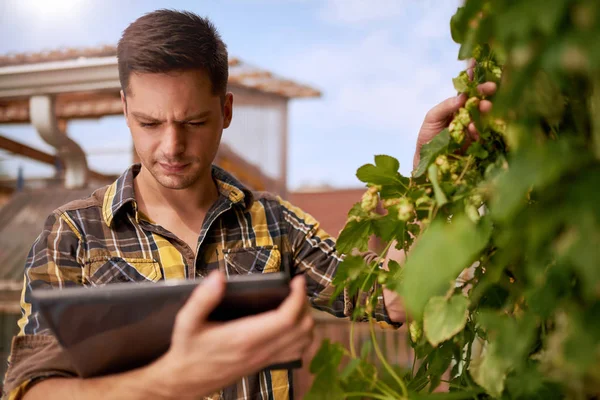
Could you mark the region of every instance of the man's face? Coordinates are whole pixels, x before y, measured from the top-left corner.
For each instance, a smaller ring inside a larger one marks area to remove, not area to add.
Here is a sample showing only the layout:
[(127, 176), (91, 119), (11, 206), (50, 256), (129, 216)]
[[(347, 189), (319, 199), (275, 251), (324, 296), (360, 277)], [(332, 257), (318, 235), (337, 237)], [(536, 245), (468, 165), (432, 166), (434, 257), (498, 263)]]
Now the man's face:
[(159, 184), (168, 189), (185, 189), (197, 182), (200, 177), (210, 174), (210, 167), (216, 155), (223, 129), (230, 125), (232, 114), (232, 95), (228, 93), (224, 103), (219, 95), (213, 94), (210, 80), (206, 72), (198, 70), (172, 72), (167, 74), (131, 73), (126, 98), (122, 97), (125, 114), (133, 139), (134, 145), (142, 164)]

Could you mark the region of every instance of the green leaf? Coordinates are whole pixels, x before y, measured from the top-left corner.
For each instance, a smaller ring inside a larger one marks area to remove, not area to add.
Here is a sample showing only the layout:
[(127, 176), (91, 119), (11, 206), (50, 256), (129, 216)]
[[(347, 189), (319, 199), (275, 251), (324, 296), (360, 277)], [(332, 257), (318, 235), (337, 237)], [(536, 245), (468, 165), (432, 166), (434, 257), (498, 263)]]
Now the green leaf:
[(373, 225), (372, 221), (368, 219), (365, 219), (360, 221), (353, 220), (348, 222), (343, 230), (340, 234), (337, 240), (336, 245), (338, 251), (344, 254), (350, 254), (354, 249), (358, 249), (360, 251), (366, 251), (368, 248), (368, 242), (370, 237), (373, 233)]
[(431, 353), (427, 359), (428, 366), (427, 371), (430, 381), (429, 391), (431, 392), (439, 386), (442, 376), (448, 369), (453, 358), (453, 354), (454, 346), (450, 343), (445, 343)]
[(375, 155), (375, 165), (380, 168), (387, 171), (392, 172), (398, 172), (400, 165), (399, 161), (395, 158), (387, 155)]
[(356, 202), (353, 206), (349, 211), (348, 213), (348, 217), (353, 217), (368, 218), (368, 213), (366, 213), (363, 209), (361, 205), (361, 202)]
[(393, 277), (398, 277), (400, 276), (402, 272), (402, 268), (398, 262), (390, 259), (388, 263), (389, 274)]
[(470, 390), (468, 391), (461, 391), (445, 393), (440, 392), (436, 393), (420, 394), (415, 394), (410, 396), (410, 399), (419, 400), (455, 400), (472, 399), (476, 399), (477, 395), (481, 393), (481, 391)]
[(469, 78), (466, 72), (464, 71), (463, 71), (456, 77), (452, 79), (455, 90), (460, 93), (464, 93), (469, 91), (470, 85)]
[(398, 185), (398, 183), (403, 182), (399, 173), (398, 174), (399, 165), (400, 167), (398, 160), (392, 157), (384, 155), (375, 156), (375, 165), (369, 164), (364, 165), (359, 168), (356, 175), (362, 182), (380, 185)]
[(344, 380), (348, 379), (354, 372), (359, 365), (361, 361), (359, 358), (355, 358), (350, 361), (342, 371), (340, 374), (340, 379)]
[(402, 243), (403, 240), (404, 232), (406, 224), (404, 221), (399, 220), (396, 213), (389, 213), (385, 216), (381, 218), (374, 221), (373, 226), (374, 233), (385, 242), (388, 242), (395, 239)]
[(519, 208), (525, 206), (527, 193), (531, 189), (541, 189), (555, 182), (564, 174), (580, 167), (590, 160), (589, 152), (576, 147), (571, 143), (565, 140), (551, 141), (542, 146), (536, 146), (520, 152), (513, 155), (508, 172), (500, 176), (497, 182), (496, 193), (492, 198), (490, 212), (495, 219), (506, 220), (515, 214)]
[(459, 7), (456, 12), (452, 17), (450, 23), (450, 27), (452, 39), (457, 43), (464, 43), (466, 33), (469, 29), (469, 22), (480, 10), (482, 5), (482, 1), (475, 1), (471, 0), (466, 2), (464, 7)]
[(424, 331), (430, 343), (435, 347), (441, 343), (451, 338), (459, 332), (465, 327), (468, 317), (468, 312), (469, 300), (465, 297), (461, 295), (454, 295), (448, 301), (446, 298), (437, 296), (431, 298), (425, 307), (424, 312)]
[(437, 171), (438, 171), (436, 164), (431, 164), (428, 168), (428, 176), (433, 186), (434, 193), (437, 204), (440, 207), (448, 202), (447, 198), (438, 181)]
[(451, 224), (446, 223), (439, 220), (434, 221), (413, 247), (404, 267), (404, 276), (400, 291), (403, 295), (407, 308), (417, 319), (422, 316), (424, 307), (431, 297), (445, 294), (462, 270), (470, 266), (477, 258), (482, 249), (487, 245), (491, 232), (491, 228), (489, 224), (482, 223), (485, 218), (477, 225), (473, 223), (464, 215), (454, 216)]
[(410, 179), (405, 177), (399, 177), (401, 183), (393, 185), (383, 185), (380, 192), (380, 198), (385, 199), (398, 198), (403, 196), (407, 193), (408, 187), (410, 183)]
[(471, 155), (479, 159), (486, 159), (489, 155), (488, 151), (486, 151), (480, 142), (474, 141), (469, 147), (467, 151), (467, 154)]
[(448, 129), (445, 129), (437, 135), (429, 142), (421, 146), (419, 162), (416, 169), (413, 171), (412, 176), (416, 178), (422, 176), (426, 171), (428, 167), (435, 159), (438, 155), (447, 150), (450, 141), (450, 137)]
[(500, 397), (504, 389), (504, 385), (509, 365), (506, 364), (506, 361), (499, 356), (493, 344), (489, 344), (483, 356), (472, 361), (470, 371), (472, 376), (476, 383), (482, 387), (493, 397)]
[(310, 368), (310, 372), (316, 375), (310, 391), (306, 394), (304, 398), (310, 400), (318, 400), (328, 398), (343, 398), (343, 392), (338, 377), (338, 368), (344, 353), (344, 348), (338, 343), (332, 344), (327, 338), (321, 346), (311, 363)]
[(335, 290), (329, 301), (333, 302), (343, 290), (348, 283), (347, 281), (356, 281), (363, 272), (364, 274), (368, 267), (363, 257), (357, 256), (346, 256), (342, 262), (339, 265), (337, 269), (332, 283), (335, 287)]
[(325, 339), (321, 345), (321, 346), (311, 362), (310, 367), (310, 372), (313, 374), (317, 374), (324, 370), (337, 370), (338, 367), (344, 353), (344, 349), (342, 345), (338, 343), (331, 343), (329, 339)]
[[(378, 373), (376, 367), (362, 359), (353, 359), (351, 363), (357, 363), (352, 366), (353, 369), (348, 376), (342, 383), (343, 392), (370, 392), (375, 385), (378, 379), (377, 375)], [(323, 397), (323, 399), (329, 399), (329, 397)]]
[(361, 349), (361, 358), (363, 359), (367, 359), (371, 353), (373, 346), (371, 341), (369, 340), (368, 340), (364, 342)]

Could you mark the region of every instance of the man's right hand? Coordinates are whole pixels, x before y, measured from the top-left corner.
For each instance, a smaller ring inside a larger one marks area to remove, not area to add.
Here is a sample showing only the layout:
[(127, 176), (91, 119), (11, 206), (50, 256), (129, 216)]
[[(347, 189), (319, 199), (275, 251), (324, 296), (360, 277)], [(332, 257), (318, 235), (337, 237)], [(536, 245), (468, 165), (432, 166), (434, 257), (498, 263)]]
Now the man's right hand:
[(154, 386), (165, 390), (160, 394), (166, 397), (181, 398), (208, 395), (236, 381), (244, 376), (257, 372), (270, 365), (301, 359), (304, 352), (311, 343), (314, 324), (306, 299), (305, 282), (303, 275), (294, 278), (291, 283), (291, 293), (278, 309), (255, 316), (247, 317), (224, 323), (208, 322), (207, 317), (222, 299), (225, 289), (225, 281), (222, 273), (214, 272), (195, 290), (186, 304), (177, 315), (170, 350), (151, 366), (159, 372), (158, 376), (163, 382)]
[(222, 274), (217, 272), (210, 275), (193, 293), (176, 318), (170, 349), (161, 357), (150, 365), (123, 373), (87, 379), (51, 378), (35, 384), (24, 396), (25, 400), (45, 399), (144, 399), (194, 399), (209, 395), (248, 375), (255, 373), (271, 365), (300, 359), (312, 341), (314, 323), (307, 303), (304, 276), (298, 276), (291, 281), (291, 293), (276, 310), (223, 323), (208, 322), (207, 317), (222, 299), (225, 291), (225, 280)]

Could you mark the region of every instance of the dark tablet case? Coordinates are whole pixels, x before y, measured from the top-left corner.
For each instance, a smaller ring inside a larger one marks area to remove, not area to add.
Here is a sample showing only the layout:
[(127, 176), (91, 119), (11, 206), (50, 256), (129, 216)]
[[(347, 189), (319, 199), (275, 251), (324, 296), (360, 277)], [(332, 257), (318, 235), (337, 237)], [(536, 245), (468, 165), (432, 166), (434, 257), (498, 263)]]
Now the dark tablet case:
[[(97, 287), (81, 287), (58, 290), (33, 290), (32, 296), (48, 326), (71, 358), (80, 376), (85, 378), (120, 372), (143, 366), (155, 360), (168, 350), (176, 314), (198, 284), (199, 280), (180, 280), (155, 283), (120, 283)], [(228, 280), (224, 299), (211, 314), (209, 319), (215, 321), (225, 321), (274, 309), (280, 305), (289, 293), (289, 280), (284, 273), (268, 273), (270, 274), (236, 275)], [(285, 369), (301, 367), (300, 360), (289, 363), (271, 366), (270, 369)]]

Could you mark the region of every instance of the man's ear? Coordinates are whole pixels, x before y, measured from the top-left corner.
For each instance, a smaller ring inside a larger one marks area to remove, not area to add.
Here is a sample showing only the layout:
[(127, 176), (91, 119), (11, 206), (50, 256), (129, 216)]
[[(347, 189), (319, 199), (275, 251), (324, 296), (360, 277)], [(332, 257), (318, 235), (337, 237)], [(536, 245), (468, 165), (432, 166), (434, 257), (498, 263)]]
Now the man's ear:
[(125, 94), (123, 90), (121, 90), (120, 93), (121, 100), (123, 111), (126, 121), (128, 128), (129, 126), (128, 114), (127, 109), (127, 103)]
[(223, 128), (225, 129), (229, 127), (232, 120), (233, 114), (233, 95), (231, 92), (227, 92), (229, 93), (226, 93), (224, 102), (223, 107)]

